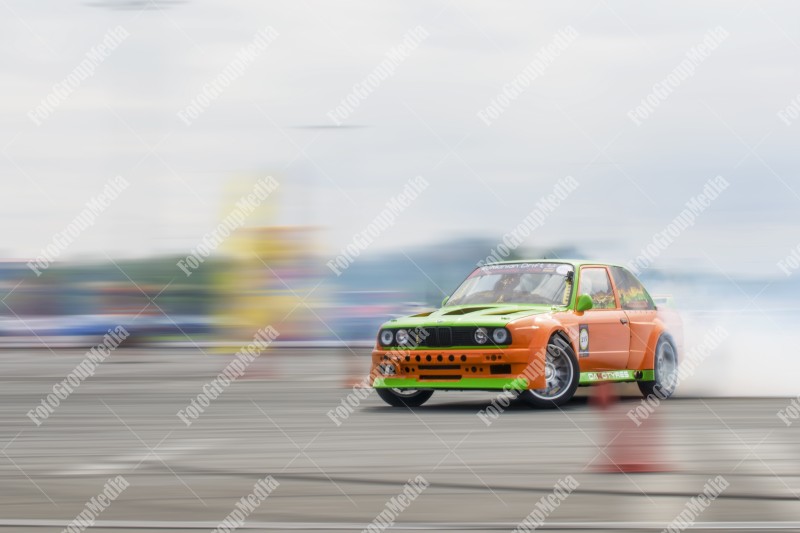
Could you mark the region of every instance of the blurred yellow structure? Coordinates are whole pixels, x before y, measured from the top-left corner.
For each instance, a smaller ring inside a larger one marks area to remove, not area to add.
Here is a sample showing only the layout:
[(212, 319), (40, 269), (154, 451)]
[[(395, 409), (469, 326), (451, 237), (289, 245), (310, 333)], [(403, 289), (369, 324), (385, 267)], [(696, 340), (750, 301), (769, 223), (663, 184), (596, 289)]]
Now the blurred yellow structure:
[(250, 341), (258, 329), (271, 325), (279, 331), (281, 340), (309, 336), (316, 328), (309, 325), (315, 322), (312, 312), (304, 304), (314, 305), (306, 300), (312, 288), (317, 286), (311, 263), (313, 228), (305, 227), (281, 226), (277, 225), (280, 185), (261, 201), (242, 204), (259, 185), (259, 177), (231, 179), (223, 198), (222, 219), (242, 210), (244, 204), (248, 212), (241, 226), (224, 241), (220, 249), (225, 265), (216, 279), (219, 307), (219, 322), (223, 339), (234, 344)]

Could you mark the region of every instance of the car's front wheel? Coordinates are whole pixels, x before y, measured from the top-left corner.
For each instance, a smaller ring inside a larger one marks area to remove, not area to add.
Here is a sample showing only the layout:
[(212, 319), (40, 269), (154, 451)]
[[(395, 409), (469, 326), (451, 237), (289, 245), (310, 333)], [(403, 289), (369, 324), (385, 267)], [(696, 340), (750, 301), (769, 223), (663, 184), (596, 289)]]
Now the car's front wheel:
[(579, 384), (580, 372), (576, 356), (570, 344), (560, 336), (554, 335), (548, 343), (545, 361), (545, 370), (546, 388), (542, 389), (523, 391), (519, 397), (534, 407), (547, 408), (557, 407), (567, 402), (574, 396)]
[(654, 359), (654, 381), (639, 381), (638, 385), (641, 392), (645, 397), (652, 395), (660, 399), (670, 398), (676, 389), (678, 377), (678, 362), (677, 349), (669, 335), (664, 334), (660, 337), (656, 347)]
[(417, 407), (423, 405), (433, 394), (433, 390), (396, 389), (378, 388), (376, 390), (381, 399), (389, 405), (397, 407)]

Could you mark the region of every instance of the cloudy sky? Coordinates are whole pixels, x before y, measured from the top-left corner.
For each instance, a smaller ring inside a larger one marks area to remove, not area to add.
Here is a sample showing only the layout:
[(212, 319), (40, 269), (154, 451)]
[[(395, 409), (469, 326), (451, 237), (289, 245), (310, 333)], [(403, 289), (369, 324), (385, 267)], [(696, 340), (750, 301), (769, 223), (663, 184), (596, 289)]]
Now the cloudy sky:
[[(776, 264), (800, 244), (800, 184), (797, 147), (800, 136), (800, 6), (791, 2), (671, 3), (669, 7), (641, 2), (453, 2), (191, 1), (167, 4), (114, 0), (0, 2), (2, 84), (0, 88), (0, 204), (4, 225), (0, 254), (8, 259), (35, 256), (114, 176), (121, 175), (131, 184), (64, 253), (64, 258), (91, 255), (136, 256), (189, 251), (226, 214), (225, 191), (234, 181), (273, 174), (280, 182), (274, 223), (314, 226), (321, 254), (334, 253), (367, 225), (410, 179), (422, 176), (431, 184), (370, 247), (370, 254), (468, 236), (498, 238), (518, 225), (560, 181), (571, 175), (580, 184), (529, 237), (528, 245), (576, 244), (590, 253), (623, 263), (631, 259), (676, 217), (707, 181), (721, 175), (730, 185), (656, 259), (660, 268), (694, 266), (740, 274), (783, 276)], [(277, 34), (188, 125), (177, 116), (265, 30)], [(74, 87), (38, 122), (30, 116), (116, 27), (128, 35)], [(358, 104), (338, 127), (329, 115), (416, 30), (424, 35), (378, 84), (350, 99)], [(524, 80), (488, 125), (479, 115), (516, 80)], [(650, 97), (649, 111), (632, 119), (630, 113)]]

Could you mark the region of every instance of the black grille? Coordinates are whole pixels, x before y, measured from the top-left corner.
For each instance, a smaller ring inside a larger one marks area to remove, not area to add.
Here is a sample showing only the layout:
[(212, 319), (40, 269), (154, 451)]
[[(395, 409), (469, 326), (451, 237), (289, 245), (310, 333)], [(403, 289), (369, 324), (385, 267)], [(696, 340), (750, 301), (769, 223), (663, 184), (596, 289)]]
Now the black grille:
[(448, 327), (437, 327), (433, 329), (432, 335), (435, 343), (430, 346), (442, 347), (451, 346), (453, 345), (452, 334), (452, 328)]
[(494, 345), (490, 340), (487, 344), (481, 345), (477, 344), (474, 339), (475, 327), (457, 327), (438, 326), (434, 327), (429, 327), (424, 330), (428, 336), (418, 344), (421, 346), (434, 347), (439, 348), (457, 346), (486, 346), (488, 347)]
[(466, 345), (477, 345), (474, 340), (474, 335), (476, 328), (465, 328), (452, 328), (455, 330), (453, 336), (453, 345), (463, 346)]
[(511, 374), (512, 370), (510, 364), (500, 364), (496, 365), (490, 365), (490, 374), (494, 375), (497, 374)]

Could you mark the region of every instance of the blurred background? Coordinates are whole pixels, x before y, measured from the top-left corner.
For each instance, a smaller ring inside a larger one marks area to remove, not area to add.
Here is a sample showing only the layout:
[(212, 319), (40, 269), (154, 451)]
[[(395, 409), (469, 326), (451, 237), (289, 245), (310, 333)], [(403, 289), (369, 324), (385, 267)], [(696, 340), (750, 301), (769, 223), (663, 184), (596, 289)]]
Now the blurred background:
[[(424, 474), (433, 485), (399, 521), (468, 529), (512, 530), (561, 477), (574, 474), (582, 486), (551, 520), (593, 522), (598, 530), (663, 529), (714, 476), (725, 475), (732, 488), (701, 517), (705, 521), (796, 521), (798, 496), (798, 335), (800, 272), (800, 6), (793, 2), (673, 2), (664, 5), (621, 0), (552, 3), (453, 1), (374, 2), (153, 0), (4, 0), (0, 2), (0, 217), (0, 531), (61, 531), (111, 476), (125, 475), (132, 487), (103, 516), (105, 531), (187, 528), (212, 529), (266, 473), (282, 484), (251, 520), (264, 529), (362, 530), (414, 476)], [(390, 410), (366, 390), (342, 389), (364, 378), (377, 328), (388, 319), (437, 307), (481, 261), (572, 257), (621, 264), (635, 271), (660, 304), (679, 309), (686, 330), (685, 361), (691, 362), (674, 401), (664, 403), (638, 432), (624, 412), (640, 407), (641, 397), (622, 386), (616, 415), (590, 408), (585, 392), (562, 410), (534, 411), (513, 405), (490, 427), (476, 416), (495, 396), (490, 393), (438, 394), (422, 410)], [(278, 340), (191, 425), (177, 417), (230, 362), (236, 350), (269, 325), (279, 332)], [(67, 398), (53, 394), (107, 332), (122, 326), (131, 336)], [(646, 451), (658, 474), (598, 473), (595, 467), (611, 457)], [(608, 447), (624, 431), (639, 433), (619, 450)]]
[[(435, 305), (526, 220), (528, 228), (500, 258), (577, 257), (643, 266), (638, 272), (653, 294), (669, 294), (699, 334), (721, 323), (743, 337), (706, 378), (743, 366), (752, 343), (770, 346), (771, 365), (796, 365), (777, 356), (795, 344), (788, 333), (797, 318), (800, 183), (796, 159), (800, 85), (797, 7), (791, 3), (744, 3), (732, 10), (706, 2), (684, 17), (681, 6), (665, 12), (634, 2), (536, 7), (519, 2), (503, 10), (480, 2), (388, 4), (297, 2), (108, 1), (7, 3), (0, 21), (4, 82), (0, 92), (0, 201), (5, 229), (0, 247), (0, 346), (90, 344), (109, 327), (123, 323), (137, 331), (131, 342), (198, 343), (249, 337), (257, 324), (273, 323), (285, 341), (370, 341), (384, 319)], [(665, 241), (662, 235), (710, 181), (721, 178), (727, 186)], [(268, 176), (277, 188), (244, 213), (236, 204)], [(401, 207), (388, 207), (414, 178), (426, 185)], [(552, 195), (566, 178), (578, 185), (552, 202)], [(215, 233), (236, 211), (240, 215), (223, 238)], [(119, 185), (100, 208), (95, 200), (115, 181)]]

